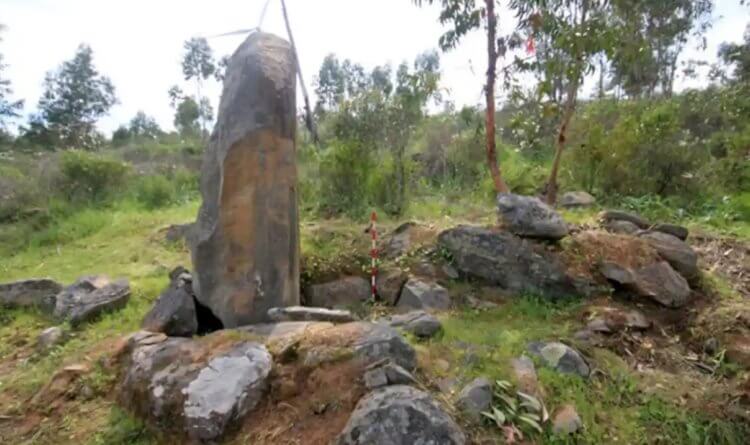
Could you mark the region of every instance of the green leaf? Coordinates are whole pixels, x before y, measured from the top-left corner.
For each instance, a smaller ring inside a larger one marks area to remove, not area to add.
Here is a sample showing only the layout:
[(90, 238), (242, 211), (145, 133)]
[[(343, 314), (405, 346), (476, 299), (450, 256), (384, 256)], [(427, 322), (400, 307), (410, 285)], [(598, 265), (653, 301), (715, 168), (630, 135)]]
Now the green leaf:
[(522, 415), (518, 417), (518, 420), (524, 423), (529, 426), (533, 429), (537, 431), (538, 433), (542, 433), (543, 431), (541, 427), (537, 421), (531, 418), (526, 415)]

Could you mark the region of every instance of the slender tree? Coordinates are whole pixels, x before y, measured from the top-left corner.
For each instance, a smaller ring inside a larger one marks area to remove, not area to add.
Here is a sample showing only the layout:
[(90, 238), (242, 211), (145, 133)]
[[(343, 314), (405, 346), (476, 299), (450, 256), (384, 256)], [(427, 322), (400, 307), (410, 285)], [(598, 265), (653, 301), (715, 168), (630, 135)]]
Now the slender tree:
[(200, 122), (201, 134), (205, 137), (207, 124), (212, 118), (213, 111), (209, 114), (205, 113), (211, 108), (202, 106), (209, 101), (202, 96), (202, 86), (203, 82), (215, 74), (217, 70), (212, 50), (205, 38), (199, 38), (195, 37), (186, 41), (183, 46), (184, 50), (182, 65), (183, 74), (186, 81), (195, 80), (196, 92), (196, 96), (195, 103), (200, 104), (199, 109), (200, 114), (199, 118)]
[[(471, 31), (484, 25), (487, 37), (487, 65), (485, 92), (486, 108), (485, 114), (486, 154), (487, 162), (493, 181), (496, 192), (501, 193), (510, 191), (503, 179), (498, 163), (495, 133), (495, 91), (497, 64), (499, 53), (497, 34), (497, 16), (495, 12), (496, 0), (479, 0), (481, 4), (477, 4), (477, 0), (440, 0), (441, 10), (439, 19), (442, 24), (451, 24), (452, 28), (440, 37), (440, 47), (445, 51), (455, 48), (462, 38)], [(417, 5), (437, 3), (437, 0), (411, 0)]]
[[(7, 65), (3, 63), (3, 56), (0, 52), (0, 131), (6, 128), (8, 118), (19, 117), (19, 112), (23, 106), (23, 100), (13, 100), (10, 98), (13, 92), (10, 86), (10, 80), (6, 78), (3, 73)], [(5, 29), (4, 25), (0, 24), (0, 34)], [(0, 37), (0, 43), (2, 40)]]

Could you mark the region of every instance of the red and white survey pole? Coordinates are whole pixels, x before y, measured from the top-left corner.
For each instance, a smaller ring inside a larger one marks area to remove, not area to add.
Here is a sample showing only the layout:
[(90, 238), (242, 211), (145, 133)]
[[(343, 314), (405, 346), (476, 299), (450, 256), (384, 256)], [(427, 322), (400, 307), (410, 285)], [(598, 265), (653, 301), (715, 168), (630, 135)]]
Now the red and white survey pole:
[(377, 216), (375, 210), (371, 214), (370, 228), (371, 238), (371, 249), (370, 253), (371, 259), (371, 284), (372, 300), (376, 302), (377, 288), (376, 284), (377, 270), (378, 251), (377, 244), (377, 227), (376, 229)]

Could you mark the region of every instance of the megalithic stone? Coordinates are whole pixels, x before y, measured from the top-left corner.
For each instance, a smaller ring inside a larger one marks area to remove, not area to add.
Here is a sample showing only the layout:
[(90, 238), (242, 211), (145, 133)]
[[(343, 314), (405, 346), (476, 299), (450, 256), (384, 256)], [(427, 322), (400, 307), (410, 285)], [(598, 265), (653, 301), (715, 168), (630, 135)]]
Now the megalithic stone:
[(194, 267), (194, 288), (199, 302), (210, 309), (227, 328), (268, 321), (267, 311), (274, 307), (299, 305), (299, 238), (295, 134), (296, 130), (296, 66), (291, 46), (283, 39), (267, 33), (254, 33), (245, 40), (231, 57), (227, 67), (217, 121), (203, 163), (201, 175), (201, 192), (203, 201), (191, 240), (192, 259)]

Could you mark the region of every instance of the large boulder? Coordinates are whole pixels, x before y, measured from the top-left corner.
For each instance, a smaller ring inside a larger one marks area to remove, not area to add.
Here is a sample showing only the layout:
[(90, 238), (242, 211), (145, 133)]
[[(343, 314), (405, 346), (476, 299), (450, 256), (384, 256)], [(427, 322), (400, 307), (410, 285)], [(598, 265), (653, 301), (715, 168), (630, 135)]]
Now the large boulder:
[(601, 273), (608, 279), (619, 284), (640, 296), (648, 298), (667, 307), (678, 308), (686, 305), (690, 300), (691, 290), (685, 278), (678, 273), (666, 261), (658, 261), (632, 269), (613, 262), (603, 262), (600, 266)]
[(559, 198), (558, 203), (559, 206), (565, 208), (575, 208), (590, 207), (596, 203), (596, 199), (590, 194), (584, 191), (575, 191), (571, 192), (566, 192)]
[(310, 285), (305, 289), (305, 302), (307, 306), (329, 308), (343, 308), (365, 302), (372, 296), (372, 291), (370, 283), (362, 277), (354, 276), (349, 276), (329, 282)]
[(172, 286), (162, 293), (150, 311), (144, 318), (142, 325), (142, 329), (154, 332), (162, 332), (169, 336), (191, 337), (198, 332), (198, 322), (194, 298), (187, 288), (183, 286), (176, 288)]
[(41, 279), (32, 279), (0, 284), (0, 306), (7, 307), (26, 307), (37, 306), (50, 311), (54, 306), (55, 296), (63, 289), (62, 285), (51, 279), (43, 278)]
[(225, 327), (234, 327), (268, 320), (267, 311), (274, 307), (299, 305), (299, 233), (295, 137), (296, 131), (296, 71), (294, 54), (289, 43), (278, 37), (257, 31), (251, 34), (232, 55), (228, 64), (215, 128), (205, 155), (201, 175), (201, 192), (203, 201), (192, 235), (191, 247), (196, 297), (218, 317)]
[(569, 231), (567, 224), (557, 212), (539, 199), (534, 197), (522, 196), (509, 193), (500, 193), (497, 198), (497, 202), (500, 219), (505, 229), (519, 236), (523, 237), (558, 240), (566, 236)]
[(413, 278), (406, 282), (403, 288), (397, 304), (397, 308), (407, 310), (412, 309), (435, 310), (446, 310), (450, 308), (451, 304), (451, 300), (447, 290), (436, 283), (421, 280)]
[(575, 282), (566, 273), (566, 268), (559, 258), (539, 246), (506, 232), (498, 232), (483, 228), (471, 226), (459, 226), (443, 232), (439, 235), (439, 245), (452, 255), (454, 266), (467, 276), (482, 279), (513, 292), (528, 292), (546, 295), (553, 298), (573, 295), (582, 293)]
[(667, 233), (656, 231), (653, 231), (640, 234), (641, 238), (645, 239), (659, 254), (663, 258), (678, 272), (689, 281), (697, 278), (699, 271), (697, 263), (698, 258), (697, 255), (690, 246), (676, 236)]
[(64, 289), (57, 295), (54, 312), (55, 317), (69, 321), (74, 326), (82, 323), (91, 321), (103, 313), (118, 310), (124, 308), (128, 301), (131, 293), (129, 283), (125, 278), (113, 282), (106, 276), (81, 277), (74, 283)]
[(482, 419), (481, 413), (490, 410), (493, 397), (493, 391), (492, 384), (488, 379), (480, 377), (467, 384), (460, 392), (456, 401), (456, 405), (467, 417), (476, 422)]
[(426, 393), (409, 386), (398, 385), (385, 387), (372, 392), (360, 400), (336, 443), (340, 445), (361, 445), (380, 444), (399, 445), (426, 444), (455, 445), (467, 443), (465, 435), (449, 415)]
[(180, 436), (186, 435), (193, 441), (214, 442), (258, 404), (266, 390), (273, 359), (264, 346), (250, 341), (225, 339), (222, 343), (218, 338), (203, 342), (182, 338), (168, 338), (162, 334), (140, 332), (128, 339), (124, 375), (120, 388), (119, 401), (126, 408), (155, 428)]

